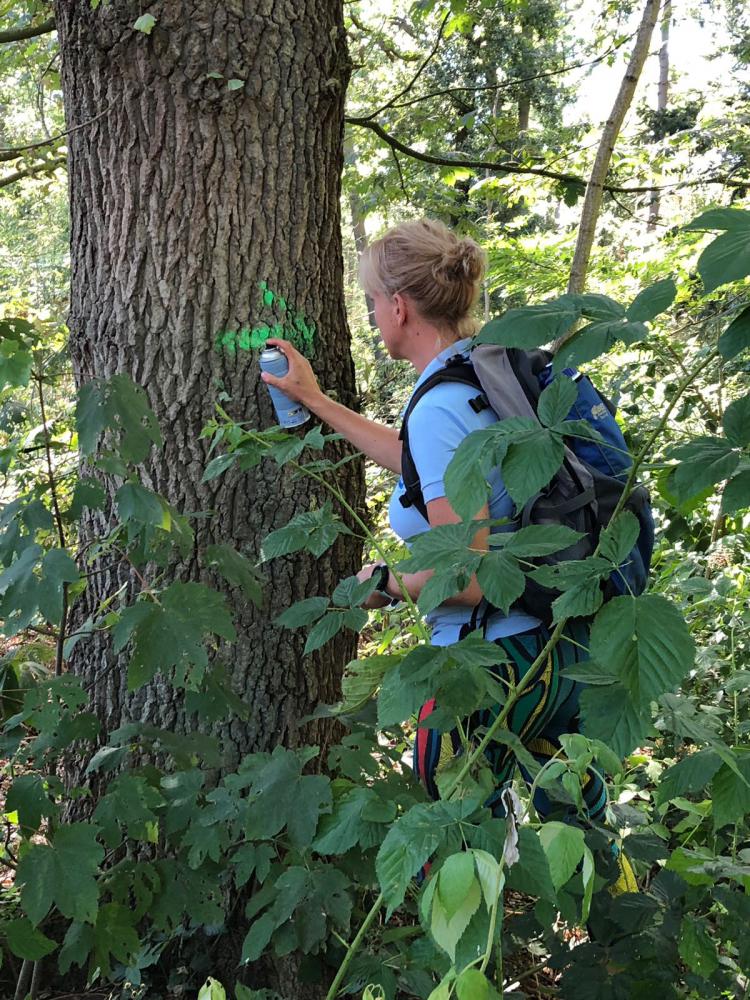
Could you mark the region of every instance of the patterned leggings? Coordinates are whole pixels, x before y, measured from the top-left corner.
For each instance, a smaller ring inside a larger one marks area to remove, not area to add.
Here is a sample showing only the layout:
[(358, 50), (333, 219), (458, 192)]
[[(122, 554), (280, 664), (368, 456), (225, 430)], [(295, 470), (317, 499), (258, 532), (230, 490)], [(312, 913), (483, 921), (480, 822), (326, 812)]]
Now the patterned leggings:
[[(578, 732), (579, 698), (583, 685), (560, 674), (563, 668), (586, 659), (589, 636), (587, 625), (581, 621), (569, 624), (557, 645), (538, 669), (536, 678), (523, 693), (508, 716), (505, 727), (518, 736), (540, 765), (544, 765), (561, 750), (560, 735)], [(458, 732), (441, 733), (434, 729), (420, 727), (417, 731), (414, 755), (415, 773), (433, 800), (439, 798), (435, 779), (441, 769), (462, 748)], [(493, 640), (505, 653), (509, 661), (490, 668), (497, 678), (517, 684), (526, 673), (549, 639), (549, 631), (542, 625), (532, 631)], [(503, 816), (502, 791), (511, 780), (516, 761), (511, 749), (500, 742), (491, 741), (485, 752), (495, 777), (496, 788), (487, 803), (495, 815)], [(583, 800), (588, 820), (601, 823), (606, 809), (606, 793), (602, 779), (594, 770), (588, 769), (583, 785)], [(474, 713), (464, 724), (468, 737), (478, 743), (477, 730), (488, 728), (499, 714), (500, 705)], [(545, 792), (538, 788), (534, 795), (534, 805), (541, 819), (549, 816), (553, 806)], [(433, 698), (422, 706), (419, 715), (420, 723), (429, 718), (436, 704)], [(576, 814), (574, 807), (567, 807), (562, 818), (573, 818)], [(532, 776), (521, 766), (524, 778), (531, 787)]]

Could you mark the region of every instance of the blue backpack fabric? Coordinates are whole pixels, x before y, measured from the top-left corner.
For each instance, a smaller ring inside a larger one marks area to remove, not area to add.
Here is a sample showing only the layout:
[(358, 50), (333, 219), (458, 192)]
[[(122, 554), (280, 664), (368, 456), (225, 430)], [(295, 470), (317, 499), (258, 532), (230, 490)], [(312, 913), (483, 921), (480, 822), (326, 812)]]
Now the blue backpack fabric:
[[(584, 374), (566, 368), (563, 373), (575, 381), (579, 393), (566, 419), (587, 421), (599, 434), (600, 442), (573, 436), (566, 440), (566, 455), (563, 465), (548, 486), (514, 513), (517, 526), (555, 523), (564, 524), (584, 534), (581, 540), (564, 551), (534, 560), (539, 565), (552, 565), (573, 559), (583, 559), (592, 554), (622, 495), (632, 462), (622, 431), (615, 418), (615, 409)], [(467, 404), (478, 410), (490, 406), (501, 420), (511, 416), (535, 416), (539, 397), (554, 378), (551, 353), (540, 350), (529, 352), (483, 344), (475, 348), (470, 360), (459, 354), (447, 361), (445, 367), (431, 375), (415, 392), (404, 415), (400, 436), (402, 443), (403, 506), (415, 506), (426, 519), (427, 514), (417, 471), (409, 449), (408, 418), (416, 403), (436, 385), (449, 380), (475, 386), (479, 394)], [(604, 601), (625, 594), (640, 595), (646, 587), (654, 543), (654, 524), (648, 493), (643, 486), (635, 486), (624, 506), (637, 517), (640, 530), (635, 544), (625, 560), (602, 585)], [(529, 579), (518, 605), (548, 624), (551, 619), (551, 604), (560, 592)]]

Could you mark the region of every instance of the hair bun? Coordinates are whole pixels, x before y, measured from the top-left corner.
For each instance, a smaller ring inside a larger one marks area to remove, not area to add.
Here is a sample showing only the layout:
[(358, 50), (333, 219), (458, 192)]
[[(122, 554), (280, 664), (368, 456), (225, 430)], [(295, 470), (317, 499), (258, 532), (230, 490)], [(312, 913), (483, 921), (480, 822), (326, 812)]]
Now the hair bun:
[(435, 280), (444, 283), (462, 283), (468, 281), (474, 283), (481, 278), (484, 268), (484, 254), (480, 247), (472, 240), (468, 238), (459, 239), (449, 248), (444, 251), (438, 260), (433, 263), (432, 272)]

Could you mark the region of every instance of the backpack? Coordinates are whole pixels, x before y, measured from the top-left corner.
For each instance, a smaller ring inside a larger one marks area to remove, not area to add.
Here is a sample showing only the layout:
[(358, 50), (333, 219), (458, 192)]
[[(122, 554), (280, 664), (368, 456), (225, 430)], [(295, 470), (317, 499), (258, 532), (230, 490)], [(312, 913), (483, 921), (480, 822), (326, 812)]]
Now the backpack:
[[(568, 367), (562, 372), (578, 384), (578, 396), (566, 419), (585, 420), (598, 431), (601, 441), (573, 438), (566, 440), (564, 462), (549, 484), (514, 512), (513, 521), (516, 528), (537, 524), (562, 524), (585, 534), (577, 543), (555, 554), (530, 560), (538, 566), (586, 558), (594, 553), (601, 531), (609, 522), (622, 494), (632, 462), (624, 437), (615, 418), (615, 408), (582, 373)], [(416, 404), (434, 387), (444, 382), (458, 382), (477, 388), (477, 395), (467, 403), (477, 412), (490, 406), (500, 419), (516, 416), (536, 418), (537, 399), (553, 379), (552, 354), (543, 350), (526, 351), (484, 343), (474, 348), (470, 360), (460, 354), (448, 359), (444, 367), (427, 378), (414, 393), (404, 414), (401, 430), (403, 495), (399, 498), (404, 507), (414, 506), (427, 520), (427, 513), (418, 474), (409, 448), (408, 419)], [(639, 520), (639, 536), (627, 557), (602, 585), (604, 601), (623, 594), (641, 595), (646, 586), (654, 542), (654, 525), (648, 490), (636, 485), (625, 505)], [(525, 590), (516, 604), (548, 625), (552, 619), (551, 604), (561, 592), (541, 585), (528, 577)]]

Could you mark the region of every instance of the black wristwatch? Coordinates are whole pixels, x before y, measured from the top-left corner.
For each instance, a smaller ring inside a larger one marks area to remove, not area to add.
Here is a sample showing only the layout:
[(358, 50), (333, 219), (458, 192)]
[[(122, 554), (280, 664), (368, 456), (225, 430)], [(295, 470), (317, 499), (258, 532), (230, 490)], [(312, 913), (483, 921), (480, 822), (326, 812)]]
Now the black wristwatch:
[(392, 596), (387, 590), (387, 586), (390, 575), (389, 567), (384, 563), (374, 565), (374, 567), (371, 575), (371, 579), (378, 579), (374, 590), (389, 601), (388, 607), (394, 607), (400, 603), (400, 598)]

